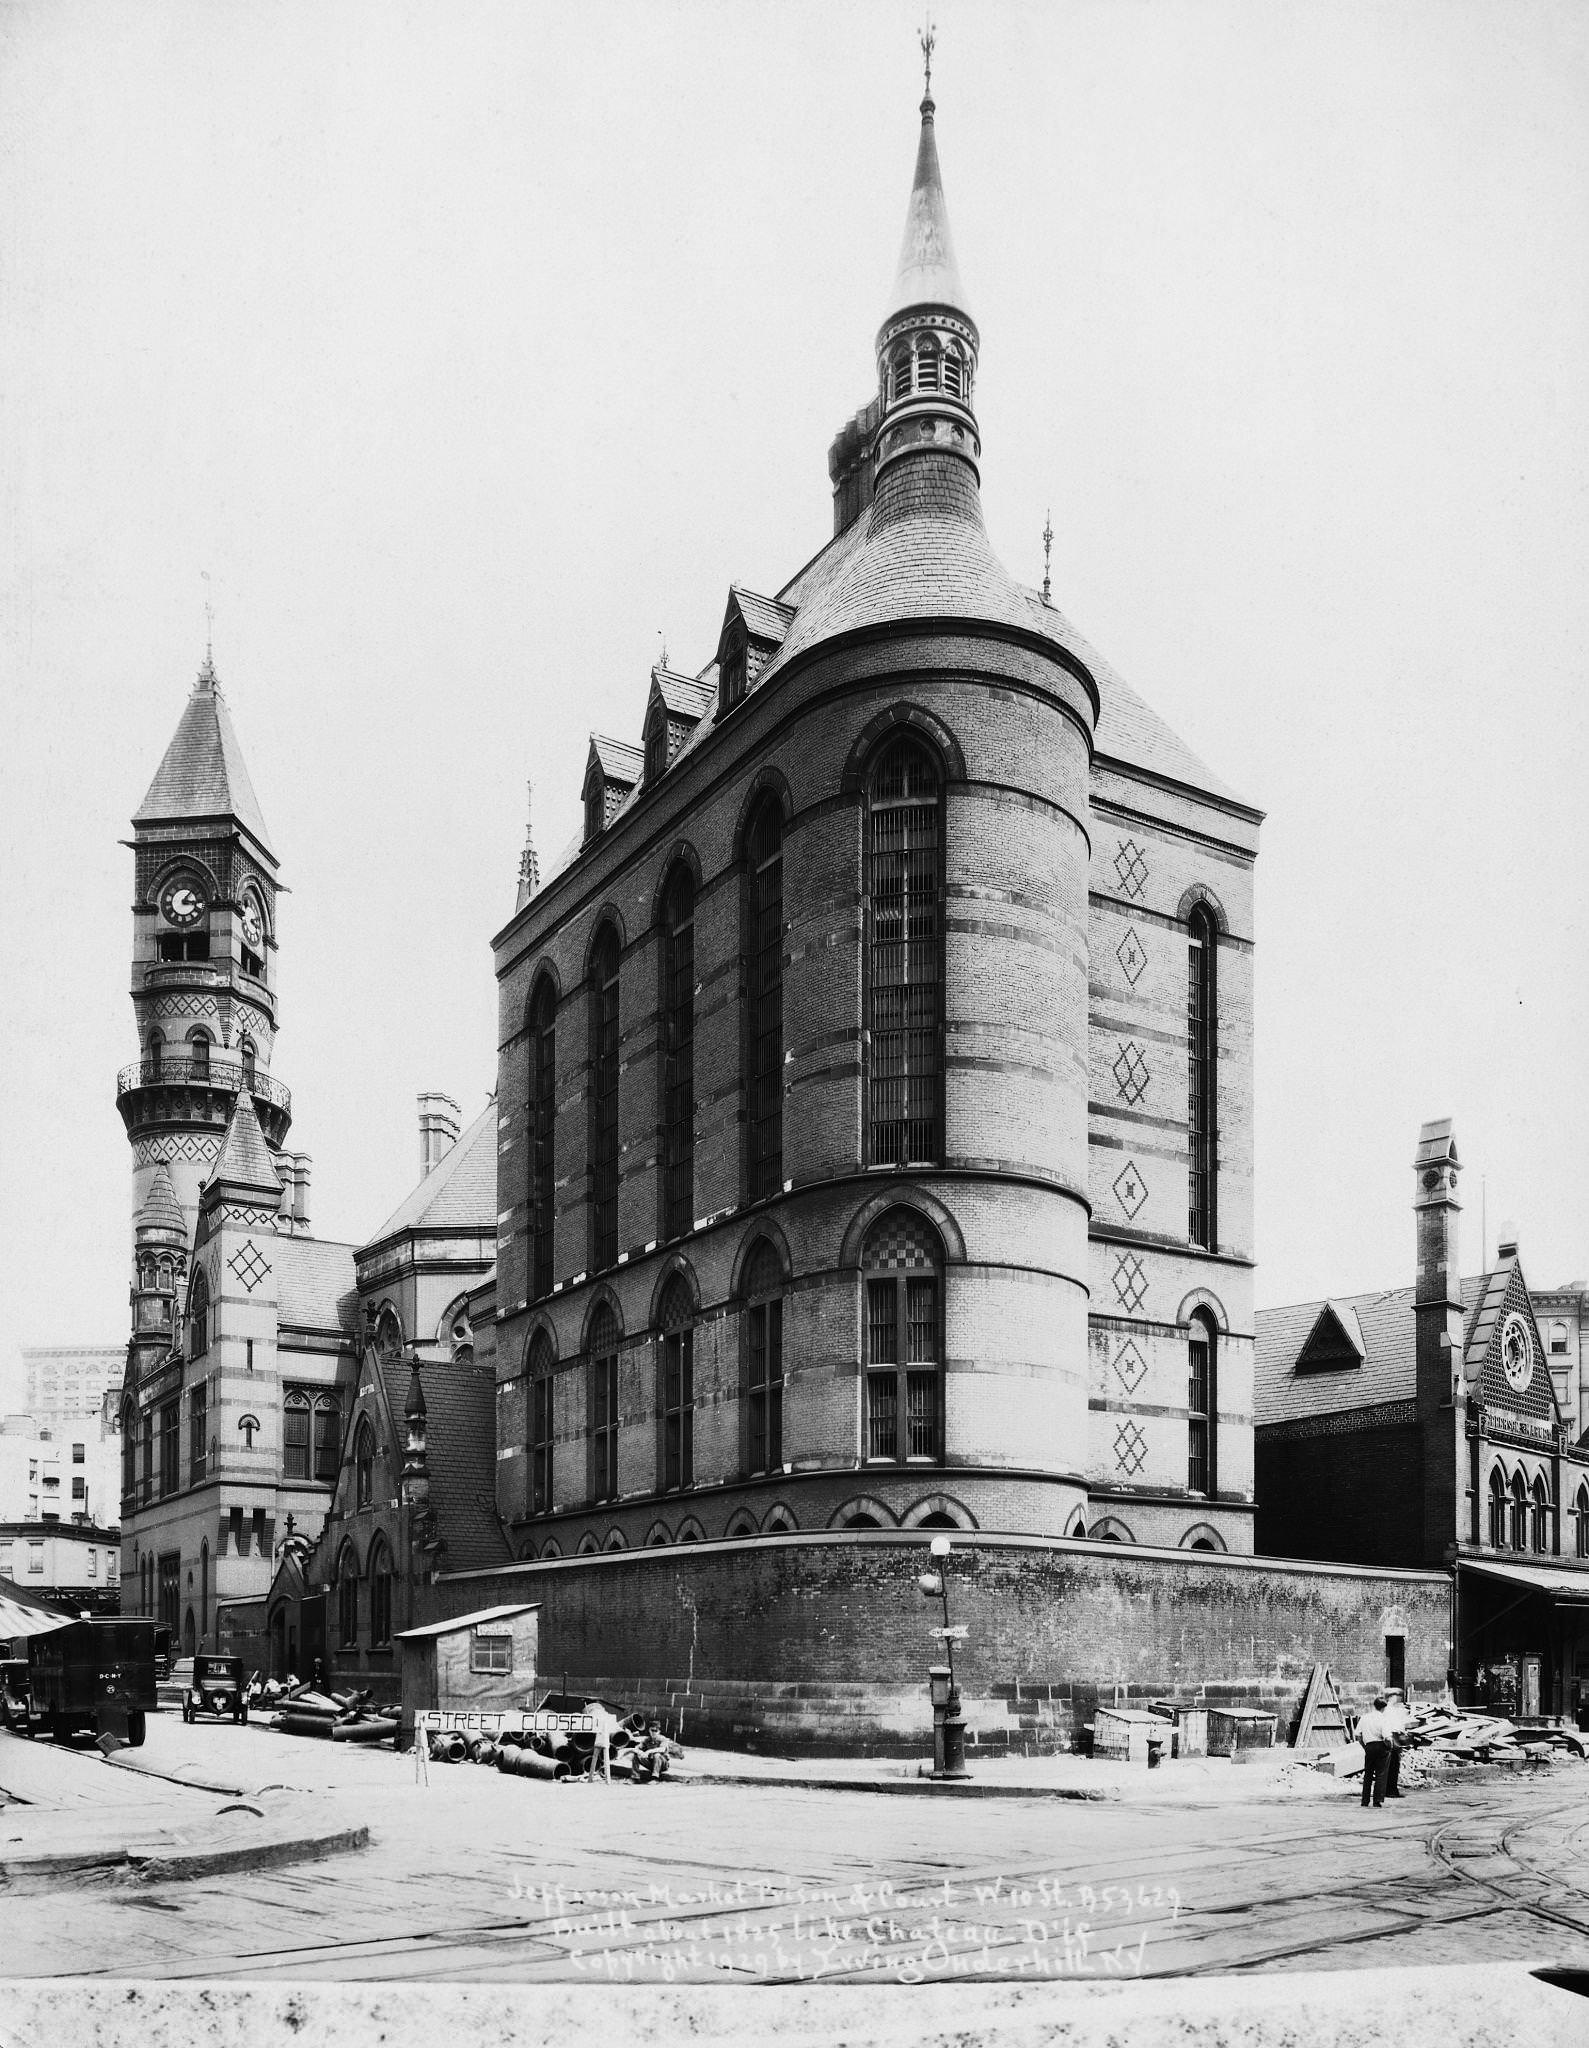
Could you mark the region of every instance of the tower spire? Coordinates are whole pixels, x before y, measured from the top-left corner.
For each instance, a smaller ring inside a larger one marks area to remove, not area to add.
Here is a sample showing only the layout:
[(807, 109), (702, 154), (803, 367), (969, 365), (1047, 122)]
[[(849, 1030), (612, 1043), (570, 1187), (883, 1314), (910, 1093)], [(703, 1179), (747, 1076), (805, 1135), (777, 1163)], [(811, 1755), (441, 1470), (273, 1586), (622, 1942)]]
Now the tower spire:
[(533, 778), (527, 781), (526, 833), (524, 846), (520, 859), (517, 898), (515, 912), (522, 910), (540, 888), (540, 875), (538, 858), (533, 839), (531, 808), (533, 797)]

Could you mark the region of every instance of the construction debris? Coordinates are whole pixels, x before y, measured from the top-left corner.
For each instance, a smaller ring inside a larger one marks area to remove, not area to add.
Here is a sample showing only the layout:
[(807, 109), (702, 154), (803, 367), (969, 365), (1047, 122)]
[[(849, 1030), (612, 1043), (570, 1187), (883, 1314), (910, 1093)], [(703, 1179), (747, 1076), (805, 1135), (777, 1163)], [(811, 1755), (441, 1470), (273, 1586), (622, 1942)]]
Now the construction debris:
[(280, 1696), (276, 1721), (277, 1730), (290, 1734), (342, 1741), (371, 1742), (396, 1739), (399, 1722), (374, 1706), (369, 1691), (338, 1694), (301, 1685), (287, 1688)]

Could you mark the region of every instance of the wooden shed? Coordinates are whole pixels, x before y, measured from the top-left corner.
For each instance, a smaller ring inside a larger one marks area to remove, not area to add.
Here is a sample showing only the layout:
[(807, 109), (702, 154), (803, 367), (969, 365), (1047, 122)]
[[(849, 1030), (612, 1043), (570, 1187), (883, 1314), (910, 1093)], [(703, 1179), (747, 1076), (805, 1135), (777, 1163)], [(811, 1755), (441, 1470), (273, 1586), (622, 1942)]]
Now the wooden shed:
[(533, 1706), (537, 1672), (538, 1602), (495, 1606), (402, 1632), (395, 1638), (401, 1649), (402, 1740), (409, 1740), (418, 1713), (443, 1717), (440, 1725), (489, 1730), (500, 1715)]

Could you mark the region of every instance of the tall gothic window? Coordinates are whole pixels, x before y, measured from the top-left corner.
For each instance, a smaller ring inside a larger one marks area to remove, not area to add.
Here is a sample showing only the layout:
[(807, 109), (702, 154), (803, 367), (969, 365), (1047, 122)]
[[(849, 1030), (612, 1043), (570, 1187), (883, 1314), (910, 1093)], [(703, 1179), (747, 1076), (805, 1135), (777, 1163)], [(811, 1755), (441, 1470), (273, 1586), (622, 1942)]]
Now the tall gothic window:
[(588, 1338), (588, 1419), (590, 1446), (590, 1495), (596, 1503), (618, 1497), (618, 1357), (619, 1331), (616, 1317), (609, 1303), (600, 1302), (592, 1318)]
[(355, 1431), (353, 1449), (355, 1472), (355, 1505), (360, 1508), (370, 1505), (373, 1500), (373, 1475), (375, 1448), (374, 1432), (367, 1418), (361, 1418)]
[(358, 1639), (358, 1557), (349, 1543), (341, 1551), (337, 1567), (338, 1619), (339, 1646), (345, 1649), (356, 1648)]
[(202, 1381), (192, 1388), (189, 1401), (190, 1445), (189, 1455), (191, 1483), (196, 1483), (205, 1478), (207, 1470), (208, 1432), (207, 1401), (207, 1383)]
[(191, 1360), (201, 1357), (209, 1347), (209, 1289), (205, 1273), (200, 1269), (195, 1273), (189, 1295), (188, 1320), (188, 1354)]
[(289, 1392), (285, 1397), (283, 1415), (283, 1477), (290, 1481), (307, 1481), (311, 1472), (311, 1409), (308, 1397), (300, 1392)]
[(751, 1477), (780, 1470), (783, 1462), (783, 1277), (781, 1263), (771, 1244), (763, 1239), (751, 1254), (744, 1277), (744, 1357), (746, 1417), (746, 1471)]
[(180, 1485), (180, 1398), (164, 1403), (160, 1410), (160, 1494), (163, 1498), (175, 1492)]
[(591, 1268), (597, 1271), (616, 1263), (618, 1251), (618, 1112), (620, 1023), (619, 1000), (619, 944), (615, 928), (604, 924), (592, 949), (590, 979), (589, 1157), (592, 1199)]
[(317, 1397), (314, 1413), (314, 1458), (313, 1477), (320, 1482), (334, 1483), (338, 1475), (341, 1448), (340, 1403), (335, 1395)]
[(747, 839), (747, 909), (748, 1015), (747, 1104), (748, 1195), (752, 1201), (778, 1191), (783, 1179), (783, 881), (782, 877), (783, 819), (776, 798), (766, 797), (751, 823)]
[(556, 993), (550, 977), (543, 977), (531, 1002), (530, 1028), (529, 1162), (530, 1166), (529, 1215), (531, 1262), (531, 1298), (538, 1298), (552, 1291), (553, 1276), (555, 1093), (555, 1039)]
[(1581, 1485), (1576, 1496), (1576, 1554), (1580, 1559), (1589, 1558), (1589, 1485)]
[(1523, 1474), (1520, 1470), (1513, 1475), (1511, 1486), (1511, 1547), (1517, 1550), (1526, 1550), (1528, 1546), (1528, 1494)]
[(660, 1466), (663, 1490), (684, 1489), (693, 1485), (693, 1337), (694, 1311), (688, 1284), (676, 1274), (665, 1290), (661, 1305), (657, 1400), (660, 1436)]
[(196, 1031), (190, 1036), (191, 1076), (196, 1081), (207, 1081), (210, 1071), (210, 1054), (211, 1042), (207, 1034), (202, 1031)]
[(527, 1362), (530, 1484), (529, 1489), (529, 1511), (532, 1516), (551, 1512), (553, 1497), (553, 1374), (555, 1362), (551, 1340), (545, 1330), (538, 1330), (531, 1342)]
[(130, 1402), (124, 1405), (122, 1413), (121, 1478), (124, 1511), (134, 1506), (136, 1487), (136, 1457), (137, 1443), (135, 1431), (136, 1411)]
[(905, 735), (888, 747), (873, 773), (868, 804), (868, 896), (869, 1162), (902, 1166), (937, 1162), (941, 1154), (941, 1032), (943, 965), (941, 780), (932, 754), (921, 741)]
[(942, 1252), (935, 1233), (915, 1212), (895, 1208), (883, 1216), (869, 1232), (863, 1254), (866, 1321), (866, 1403), (863, 1434), (866, 1457), (872, 1460), (937, 1462), (943, 1454)]
[(694, 1091), (694, 882), (689, 870), (680, 864), (667, 890), (664, 904), (661, 1007), (661, 1236), (665, 1241), (687, 1232), (693, 1219)]
[(392, 1633), (392, 1561), (390, 1552), (382, 1538), (377, 1538), (372, 1548), (368, 1568), (369, 1590), (369, 1637), (371, 1647), (390, 1647)]
[(1216, 1338), (1210, 1319), (1200, 1314), (1193, 1316), (1188, 1344), (1188, 1489), (1194, 1493), (1211, 1494), (1215, 1488)]
[(1195, 910), (1189, 923), (1187, 1031), (1188, 1063), (1189, 1236), (1191, 1243), (1213, 1250), (1217, 1242), (1217, 999), (1215, 926), (1207, 911)]
[(1507, 1535), (1507, 1492), (1499, 1466), (1491, 1469), (1489, 1484), (1489, 1542), (1492, 1548), (1499, 1549), (1506, 1547)]
[(1550, 1505), (1549, 1492), (1543, 1476), (1537, 1476), (1532, 1489), (1532, 1548), (1537, 1553), (1549, 1552), (1550, 1547)]

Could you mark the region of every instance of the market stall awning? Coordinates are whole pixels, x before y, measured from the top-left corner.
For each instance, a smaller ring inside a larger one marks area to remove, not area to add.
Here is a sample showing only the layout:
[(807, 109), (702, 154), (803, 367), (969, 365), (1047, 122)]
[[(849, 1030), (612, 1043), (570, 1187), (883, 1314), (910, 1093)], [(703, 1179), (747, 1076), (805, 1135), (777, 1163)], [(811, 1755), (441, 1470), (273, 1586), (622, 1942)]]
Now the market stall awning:
[(78, 1617), (48, 1606), (25, 1593), (10, 1580), (0, 1580), (0, 1640), (16, 1640), (52, 1631), (72, 1624)]
[(1589, 1604), (1589, 1562), (1581, 1569), (1559, 1566), (1508, 1563), (1497, 1561), (1460, 1558), (1457, 1563), (1464, 1572), (1514, 1586), (1521, 1590), (1538, 1591), (1559, 1602)]

